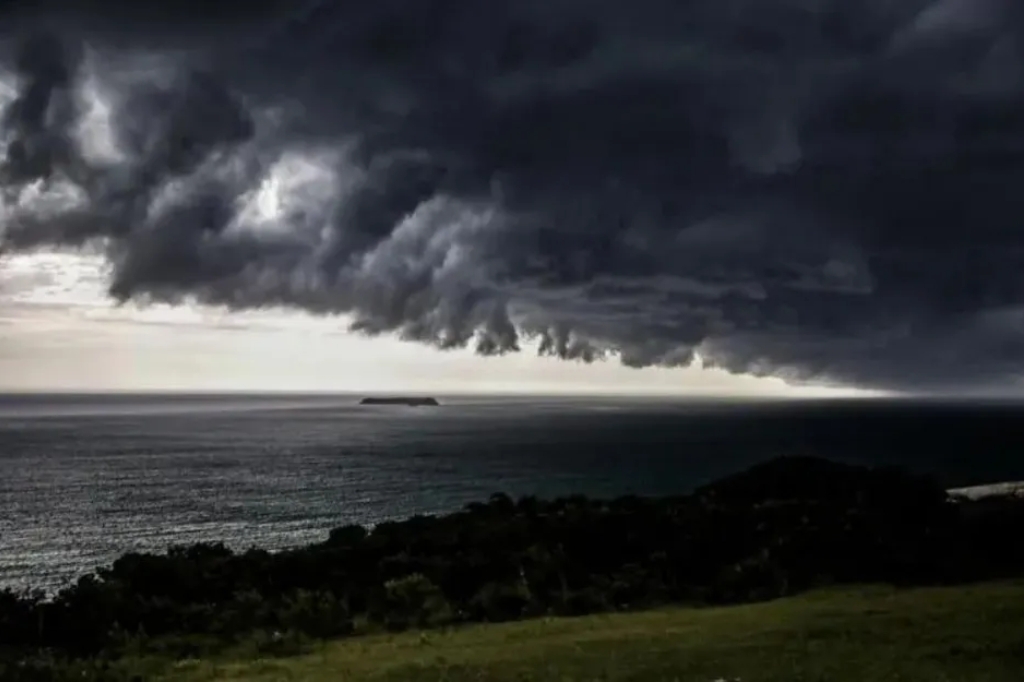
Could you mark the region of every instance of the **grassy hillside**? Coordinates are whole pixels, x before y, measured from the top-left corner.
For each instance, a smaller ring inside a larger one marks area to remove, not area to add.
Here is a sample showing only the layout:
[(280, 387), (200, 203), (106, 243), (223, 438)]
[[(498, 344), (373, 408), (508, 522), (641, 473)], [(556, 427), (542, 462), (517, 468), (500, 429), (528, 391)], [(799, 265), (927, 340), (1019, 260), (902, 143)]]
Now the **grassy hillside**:
[(1001, 583), (965, 587), (906, 590), (867, 588), (822, 591), (762, 604), (704, 609), (679, 609), (468, 626), (452, 630), (362, 637), (317, 646), (311, 653), (293, 658), (180, 662), (163, 676), (183, 682), (238, 680), (268, 682), (272, 680), (428, 682), (434, 680), (606, 680), (709, 682), (722, 679), (750, 682), (869, 682), (877, 680), (908, 682), (1020, 682), (1024, 677), (1024, 583)]

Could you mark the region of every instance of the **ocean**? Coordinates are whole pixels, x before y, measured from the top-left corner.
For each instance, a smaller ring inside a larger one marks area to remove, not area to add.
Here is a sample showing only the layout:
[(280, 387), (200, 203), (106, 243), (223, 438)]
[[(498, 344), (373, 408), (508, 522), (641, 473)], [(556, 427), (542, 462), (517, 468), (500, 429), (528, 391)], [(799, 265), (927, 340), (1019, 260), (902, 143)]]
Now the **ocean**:
[(677, 494), (776, 455), (812, 454), (852, 462), (899, 465), (936, 476), (947, 488), (1024, 479), (1024, 404), (886, 401), (751, 402), (612, 399), (448, 397), (437, 407), (358, 406), (358, 396), (206, 395), (0, 395), (0, 587), (54, 589), (130, 550), (161, 551), (172, 544), (220, 540), (238, 549), (254, 546), (276, 549), (322, 540), (332, 527), (450, 511), (496, 492), (547, 497), (579, 493), (596, 496)]

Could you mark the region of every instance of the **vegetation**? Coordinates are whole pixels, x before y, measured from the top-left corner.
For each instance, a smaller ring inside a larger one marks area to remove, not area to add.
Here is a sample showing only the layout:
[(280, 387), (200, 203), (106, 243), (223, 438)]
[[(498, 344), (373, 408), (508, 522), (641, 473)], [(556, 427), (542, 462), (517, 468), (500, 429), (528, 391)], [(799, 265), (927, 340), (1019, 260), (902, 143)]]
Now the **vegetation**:
[[(338, 528), (322, 543), (276, 554), (254, 549), (237, 554), (221, 545), (175, 546), (162, 555), (128, 554), (55, 595), (0, 593), (0, 679), (106, 679), (124, 672), (123, 660), (199, 658), (249, 648), (254, 658), (299, 653), (318, 647), (313, 642), (369, 632), (644, 609), (671, 604), (706, 605), (768, 600), (834, 584), (938, 585), (1024, 576), (1024, 506), (1024, 500), (953, 501), (932, 481), (895, 470), (857, 468), (814, 459), (793, 458), (773, 461), (683, 496), (661, 499), (623, 498), (602, 502), (578, 496), (550, 501), (497, 495), (452, 514), (379, 524), (371, 530), (356, 526)], [(724, 610), (670, 616), (686, 622), (716, 623), (714, 614), (786, 614), (790, 608), (816, 613), (820, 605), (812, 598), (748, 611)], [(628, 630), (667, 616), (649, 615), (624, 620), (623, 657), (635, 656), (646, 645)], [(998, 611), (992, 618), (1007, 618), (1005, 633), (1020, 632), (1020, 611)], [(890, 614), (894, 628), (917, 616)], [(718, 643), (705, 641), (700, 646), (717, 651)], [(784, 637), (760, 629), (758, 637)], [(358, 646), (379, 646), (364, 638)]]
[(322, 645), (301, 657), (185, 662), (163, 673), (173, 682), (204, 682), (218, 680), (332, 682), (336, 680), (396, 682), (569, 680), (710, 682), (720, 680), (751, 682), (938, 682), (1019, 682), (1024, 665), (1024, 584), (893, 591), (885, 588), (817, 591), (795, 598), (754, 605), (707, 609), (673, 609), (469, 627), (417, 635), (373, 636)]

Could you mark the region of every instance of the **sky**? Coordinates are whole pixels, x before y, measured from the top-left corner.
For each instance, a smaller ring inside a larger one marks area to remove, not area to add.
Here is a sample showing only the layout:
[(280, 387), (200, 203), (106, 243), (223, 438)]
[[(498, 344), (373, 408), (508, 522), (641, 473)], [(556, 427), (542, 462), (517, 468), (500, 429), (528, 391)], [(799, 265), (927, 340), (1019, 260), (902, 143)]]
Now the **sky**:
[(0, 4), (0, 389), (268, 388), (355, 390), (536, 390), (796, 395), (842, 392), (1020, 394), (1024, 356), (1024, 7), (1017, 0), (633, 0), (436, 0), (207, 2), (180, 12), (165, 2), (44, 1)]
[(192, 391), (384, 392), (643, 395), (758, 398), (860, 396), (860, 391), (815, 387), (794, 388), (777, 379), (739, 376), (724, 371), (689, 368), (627, 368), (616, 362), (578, 363), (527, 353), (482, 358), (465, 349), (445, 351), (401, 341), (393, 336), (373, 338), (347, 331), (343, 320), (313, 316), (285, 310), (233, 313), (211, 307), (115, 305), (106, 294), (103, 258), (70, 252), (7, 256), (0, 270), (0, 391), (29, 392)]

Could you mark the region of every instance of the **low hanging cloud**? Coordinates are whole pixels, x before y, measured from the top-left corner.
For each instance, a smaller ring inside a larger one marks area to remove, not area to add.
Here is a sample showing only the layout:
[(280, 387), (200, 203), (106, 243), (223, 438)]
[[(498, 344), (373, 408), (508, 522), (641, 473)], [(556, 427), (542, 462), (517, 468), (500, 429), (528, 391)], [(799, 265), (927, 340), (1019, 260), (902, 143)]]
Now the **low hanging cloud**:
[(110, 295), (119, 300), (195, 301), (241, 309), (281, 305), (352, 316), (354, 329), (370, 334), (397, 332), (412, 341), (495, 354), (518, 350), (524, 338), (539, 339), (541, 352), (586, 361), (612, 354), (630, 366), (707, 364), (738, 372), (883, 388), (926, 389), (1016, 384), (1024, 350), (1024, 10), (1015, 0), (695, 0), (545, 0), (208, 3), (187, 13), (143, 5), (48, 2), (1, 16), (0, 75), (0, 249), (11, 252), (73, 246), (102, 247), (111, 266)]

